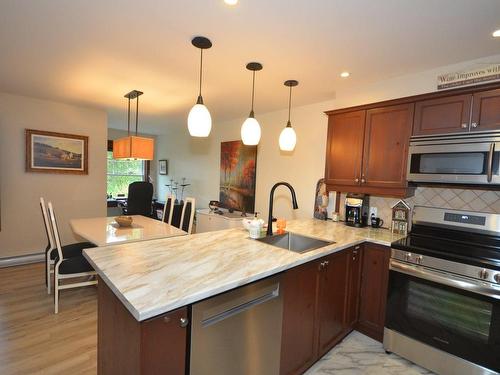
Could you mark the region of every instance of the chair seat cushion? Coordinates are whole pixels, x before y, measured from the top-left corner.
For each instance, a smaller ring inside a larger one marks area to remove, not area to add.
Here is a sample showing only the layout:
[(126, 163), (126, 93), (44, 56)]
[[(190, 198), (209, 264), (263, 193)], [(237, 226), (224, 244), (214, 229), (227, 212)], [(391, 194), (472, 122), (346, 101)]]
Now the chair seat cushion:
[[(82, 255), (82, 251), (83, 249), (96, 247), (97, 246), (89, 242), (78, 242), (80, 243), (75, 243), (62, 246), (63, 259), (64, 258), (70, 258), (76, 256), (80, 256)], [(51, 252), (51, 257), (50, 255), (51, 260), (55, 260), (57, 257), (57, 251), (58, 250), (54, 249)]]
[(59, 274), (69, 274), (85, 272), (93, 271), (92, 267), (86, 259), (82, 256), (76, 256), (71, 258), (63, 259), (59, 267)]

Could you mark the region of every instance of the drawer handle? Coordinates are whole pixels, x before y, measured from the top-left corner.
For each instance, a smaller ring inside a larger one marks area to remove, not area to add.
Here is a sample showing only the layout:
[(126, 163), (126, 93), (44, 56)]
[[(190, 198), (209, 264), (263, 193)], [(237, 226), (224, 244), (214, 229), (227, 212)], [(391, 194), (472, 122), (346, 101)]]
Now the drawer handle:
[(466, 127), (467, 129), (467, 123), (462, 123), (461, 126), (461, 128), (465, 129)]
[(478, 127), (478, 123), (474, 122), (470, 125), (474, 128), (477, 128)]
[(189, 323), (189, 320), (190, 319), (182, 317), (184, 318), (180, 318), (180, 327), (183, 328), (187, 327)]

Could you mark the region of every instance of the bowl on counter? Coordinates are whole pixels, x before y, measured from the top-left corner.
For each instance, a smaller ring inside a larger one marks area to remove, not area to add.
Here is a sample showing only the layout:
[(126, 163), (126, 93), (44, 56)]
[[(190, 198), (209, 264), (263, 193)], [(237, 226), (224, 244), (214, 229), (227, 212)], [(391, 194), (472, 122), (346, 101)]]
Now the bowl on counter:
[(128, 216), (123, 215), (115, 217), (115, 219), (116, 223), (121, 227), (129, 227), (131, 226), (133, 221), (133, 217), (132, 216)]

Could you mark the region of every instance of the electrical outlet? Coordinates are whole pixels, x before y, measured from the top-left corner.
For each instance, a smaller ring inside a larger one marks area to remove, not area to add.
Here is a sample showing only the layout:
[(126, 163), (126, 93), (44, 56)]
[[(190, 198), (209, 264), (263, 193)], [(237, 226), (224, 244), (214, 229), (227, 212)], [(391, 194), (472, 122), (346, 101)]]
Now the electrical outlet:
[(372, 215), (376, 217), (377, 217), (377, 207), (373, 207), (375, 206), (369, 208), (369, 217), (373, 216)]

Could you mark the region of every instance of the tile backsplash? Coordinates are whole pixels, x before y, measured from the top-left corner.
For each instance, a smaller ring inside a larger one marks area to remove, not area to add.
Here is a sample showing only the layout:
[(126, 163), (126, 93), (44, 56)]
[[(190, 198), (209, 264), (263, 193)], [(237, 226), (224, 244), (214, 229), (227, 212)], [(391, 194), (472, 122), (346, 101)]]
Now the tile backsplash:
[[(407, 204), (412, 208), (416, 205), (420, 205), (461, 210), (467, 210), (494, 213), (500, 213), (500, 191), (476, 190), (445, 188), (418, 187), (415, 192), (414, 196), (404, 199)], [(377, 207), (378, 215), (384, 222), (384, 227), (390, 227), (391, 223), (391, 207), (400, 199), (372, 196), (370, 196), (370, 207)], [(342, 192), (340, 200), (340, 215), (343, 220), (345, 217), (345, 200), (346, 194)]]

